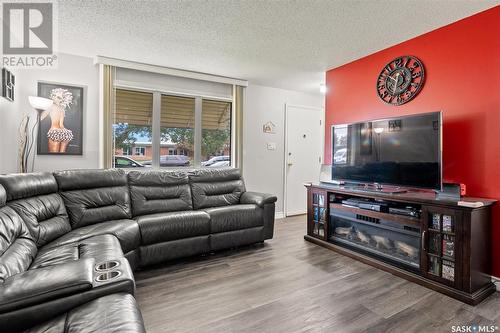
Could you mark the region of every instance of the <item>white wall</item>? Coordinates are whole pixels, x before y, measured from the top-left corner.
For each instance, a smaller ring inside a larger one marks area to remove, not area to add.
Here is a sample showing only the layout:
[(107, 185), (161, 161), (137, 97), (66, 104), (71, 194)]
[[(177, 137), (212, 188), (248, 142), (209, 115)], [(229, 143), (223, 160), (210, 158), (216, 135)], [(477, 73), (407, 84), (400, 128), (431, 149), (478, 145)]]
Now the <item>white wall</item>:
[(99, 127), (99, 91), (98, 84), (99, 80), (98, 67), (94, 65), (92, 58), (83, 57), (65, 54), (58, 54), (58, 69), (20, 69), (13, 72), (16, 76), (15, 97), (14, 104), (5, 100), (0, 102), (0, 173), (18, 172), (17, 162), (18, 152), (18, 127), (24, 113), (29, 111), (34, 117), (35, 111), (29, 106), (28, 96), (37, 94), (37, 82), (42, 81), (81, 86), (85, 87), (84, 91), (83, 156), (36, 156), (35, 171), (52, 171), (62, 169), (87, 168), (98, 168)]
[[(283, 214), (284, 180), (284, 162), (285, 104), (324, 108), (324, 96), (320, 94), (309, 94), (293, 91), (249, 84), (246, 90), (243, 127), (243, 171), (247, 189), (275, 194), (278, 198), (276, 209), (278, 215)], [(268, 134), (263, 132), (263, 125), (269, 121), (273, 122), (276, 126), (276, 134)], [(276, 142), (276, 150), (267, 150), (267, 142)]]

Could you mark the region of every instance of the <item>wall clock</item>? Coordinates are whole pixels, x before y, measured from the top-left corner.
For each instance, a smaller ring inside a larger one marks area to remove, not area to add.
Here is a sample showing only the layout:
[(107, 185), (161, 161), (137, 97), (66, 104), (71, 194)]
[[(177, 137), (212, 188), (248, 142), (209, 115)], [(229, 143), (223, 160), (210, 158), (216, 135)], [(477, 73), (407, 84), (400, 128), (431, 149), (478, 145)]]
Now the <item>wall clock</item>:
[(379, 97), (385, 102), (392, 105), (401, 105), (407, 103), (417, 95), (423, 86), (424, 80), (424, 67), (421, 61), (415, 57), (411, 56), (402, 56), (393, 60), (386, 65), (381, 72), (377, 80), (377, 92)]

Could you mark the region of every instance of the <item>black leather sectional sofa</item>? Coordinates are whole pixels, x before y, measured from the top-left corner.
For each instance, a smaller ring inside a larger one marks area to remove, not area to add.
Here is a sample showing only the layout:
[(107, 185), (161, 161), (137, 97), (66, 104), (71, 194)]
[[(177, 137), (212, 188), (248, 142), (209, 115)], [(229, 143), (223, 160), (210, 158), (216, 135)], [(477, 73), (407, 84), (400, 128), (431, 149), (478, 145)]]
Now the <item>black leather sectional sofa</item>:
[(136, 288), (132, 271), (170, 260), (263, 241), (273, 237), (275, 196), (247, 191), (238, 169), (216, 169), (212, 170), (127, 172), (117, 169), (106, 170), (79, 170), (44, 173), (0, 175), (0, 330), (8, 332), (28, 331), (33, 332), (144, 332), (144, 327), (141, 315), (133, 296)]

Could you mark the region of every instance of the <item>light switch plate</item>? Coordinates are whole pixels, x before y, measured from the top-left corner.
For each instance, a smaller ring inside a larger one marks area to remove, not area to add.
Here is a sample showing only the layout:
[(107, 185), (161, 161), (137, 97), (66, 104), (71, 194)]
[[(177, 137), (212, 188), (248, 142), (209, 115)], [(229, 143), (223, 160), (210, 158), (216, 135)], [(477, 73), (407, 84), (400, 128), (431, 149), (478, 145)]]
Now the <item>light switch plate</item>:
[(274, 142), (268, 142), (267, 145), (267, 149), (270, 150), (276, 150), (276, 143)]

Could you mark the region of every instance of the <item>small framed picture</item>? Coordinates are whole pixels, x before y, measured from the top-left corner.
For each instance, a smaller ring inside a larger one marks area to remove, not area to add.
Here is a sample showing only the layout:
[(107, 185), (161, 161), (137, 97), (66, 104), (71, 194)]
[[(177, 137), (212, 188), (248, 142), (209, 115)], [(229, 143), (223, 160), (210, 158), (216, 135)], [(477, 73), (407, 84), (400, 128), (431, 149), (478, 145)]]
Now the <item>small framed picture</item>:
[(14, 95), (15, 77), (12, 73), (5, 68), (3, 68), (2, 71), (2, 78), (1, 91), (2, 97), (3, 97), (10, 101), (14, 101)]

